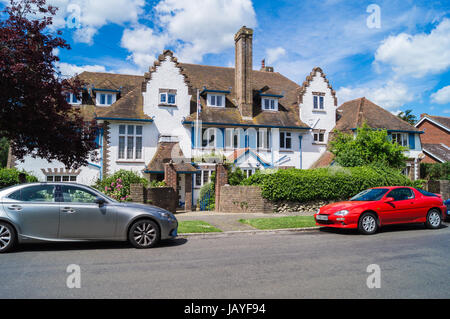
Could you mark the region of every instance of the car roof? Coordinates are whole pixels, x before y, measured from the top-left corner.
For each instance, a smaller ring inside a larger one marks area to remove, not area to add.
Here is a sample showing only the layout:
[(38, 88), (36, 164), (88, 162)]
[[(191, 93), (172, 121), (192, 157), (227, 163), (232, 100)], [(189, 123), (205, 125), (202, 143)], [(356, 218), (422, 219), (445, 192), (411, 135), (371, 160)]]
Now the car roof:
[(371, 189), (389, 189), (404, 188), (409, 188), (413, 189), (413, 187), (407, 186), (382, 186), (380, 187), (374, 187)]

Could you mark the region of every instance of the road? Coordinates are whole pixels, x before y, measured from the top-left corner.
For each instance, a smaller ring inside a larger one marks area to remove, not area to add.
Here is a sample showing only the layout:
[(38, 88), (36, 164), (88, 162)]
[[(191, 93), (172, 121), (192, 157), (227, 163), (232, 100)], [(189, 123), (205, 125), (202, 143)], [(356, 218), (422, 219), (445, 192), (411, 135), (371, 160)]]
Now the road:
[[(448, 276), (450, 269), (450, 228), (447, 223), (441, 230), (427, 230), (419, 225), (386, 228), (375, 236), (364, 236), (353, 232), (323, 231), (312, 233), (283, 234), (234, 235), (229, 237), (205, 239), (200, 238), (180, 239), (163, 243), (160, 247), (148, 250), (136, 250), (123, 243), (53, 244), (25, 245), (14, 253), (0, 255), (1, 274), (0, 279), (0, 298), (7, 298), (447, 298), (450, 287)], [(66, 280), (69, 275), (66, 271), (69, 264), (79, 265), (81, 270), (81, 288), (67, 289)], [(371, 264), (378, 264), (381, 270), (381, 288), (369, 289), (366, 284), (368, 274), (367, 266)]]

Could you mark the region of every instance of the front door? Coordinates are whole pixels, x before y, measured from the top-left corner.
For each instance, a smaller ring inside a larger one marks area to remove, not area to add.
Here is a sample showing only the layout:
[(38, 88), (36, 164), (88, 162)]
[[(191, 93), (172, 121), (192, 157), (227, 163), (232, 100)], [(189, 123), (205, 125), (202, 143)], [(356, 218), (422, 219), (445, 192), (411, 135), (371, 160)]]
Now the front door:
[(60, 232), (59, 237), (62, 239), (109, 239), (115, 237), (115, 225), (116, 221), (115, 210), (106, 204), (100, 206), (95, 202), (98, 195), (85, 188), (71, 185), (63, 185), (62, 190), (63, 201), (61, 204)]
[(35, 185), (23, 188), (11, 194), (3, 201), (4, 208), (10, 218), (20, 227), (19, 231), (20, 235), (32, 238), (43, 239), (57, 239), (58, 235), (60, 203), (56, 202), (55, 189), (55, 185)]

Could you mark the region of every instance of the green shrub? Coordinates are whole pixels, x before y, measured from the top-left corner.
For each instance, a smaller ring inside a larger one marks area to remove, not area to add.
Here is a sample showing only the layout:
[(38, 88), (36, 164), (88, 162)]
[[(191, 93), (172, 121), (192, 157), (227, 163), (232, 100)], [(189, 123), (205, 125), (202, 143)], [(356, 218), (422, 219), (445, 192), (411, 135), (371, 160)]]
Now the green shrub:
[(207, 209), (208, 210), (214, 210), (215, 206), (215, 183), (211, 182), (208, 183), (203, 185), (200, 190), (199, 198), (200, 200), (205, 197), (205, 196), (209, 191), (209, 199), (207, 205), (206, 203)]
[(446, 162), (444, 163), (434, 163), (436, 164), (428, 163), (421, 163), (420, 166), (420, 178), (424, 179), (433, 180), (450, 180), (450, 162)]
[(147, 187), (148, 181), (144, 178), (140, 176), (135, 172), (127, 170), (122, 169), (114, 173), (113, 175), (106, 177), (102, 180), (98, 180), (93, 187), (104, 193), (109, 196), (119, 201), (130, 201), (130, 184), (142, 184)]
[(294, 169), (280, 170), (269, 173), (260, 172), (255, 174), (242, 182), (241, 185), (260, 185), (263, 197), (272, 201), (280, 201), (282, 200), (303, 202), (317, 200), (338, 200), (347, 199), (364, 190), (372, 187), (385, 186), (420, 186), (421, 181), (413, 182), (398, 171), (390, 168), (370, 167), (356, 167), (346, 168), (338, 167), (322, 168), (307, 170)]
[(0, 189), (3, 188), (14, 185), (19, 183), (19, 174), (21, 173), (25, 173), (26, 175), (27, 182), (37, 182), (38, 180), (36, 177), (25, 172), (17, 171), (19, 170), (15, 169), (0, 168)]

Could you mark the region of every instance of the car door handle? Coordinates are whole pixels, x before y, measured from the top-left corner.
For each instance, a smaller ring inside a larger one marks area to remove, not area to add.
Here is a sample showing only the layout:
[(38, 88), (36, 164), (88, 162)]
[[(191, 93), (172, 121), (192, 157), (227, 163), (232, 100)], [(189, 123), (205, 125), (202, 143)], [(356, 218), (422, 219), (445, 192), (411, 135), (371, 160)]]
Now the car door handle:
[(7, 209), (15, 211), (20, 211), (22, 210), (22, 206), (18, 205), (11, 205), (7, 207), (9, 208)]
[(62, 209), (63, 212), (70, 213), (74, 213), (76, 212), (75, 209), (74, 209), (70, 207), (66, 207)]

